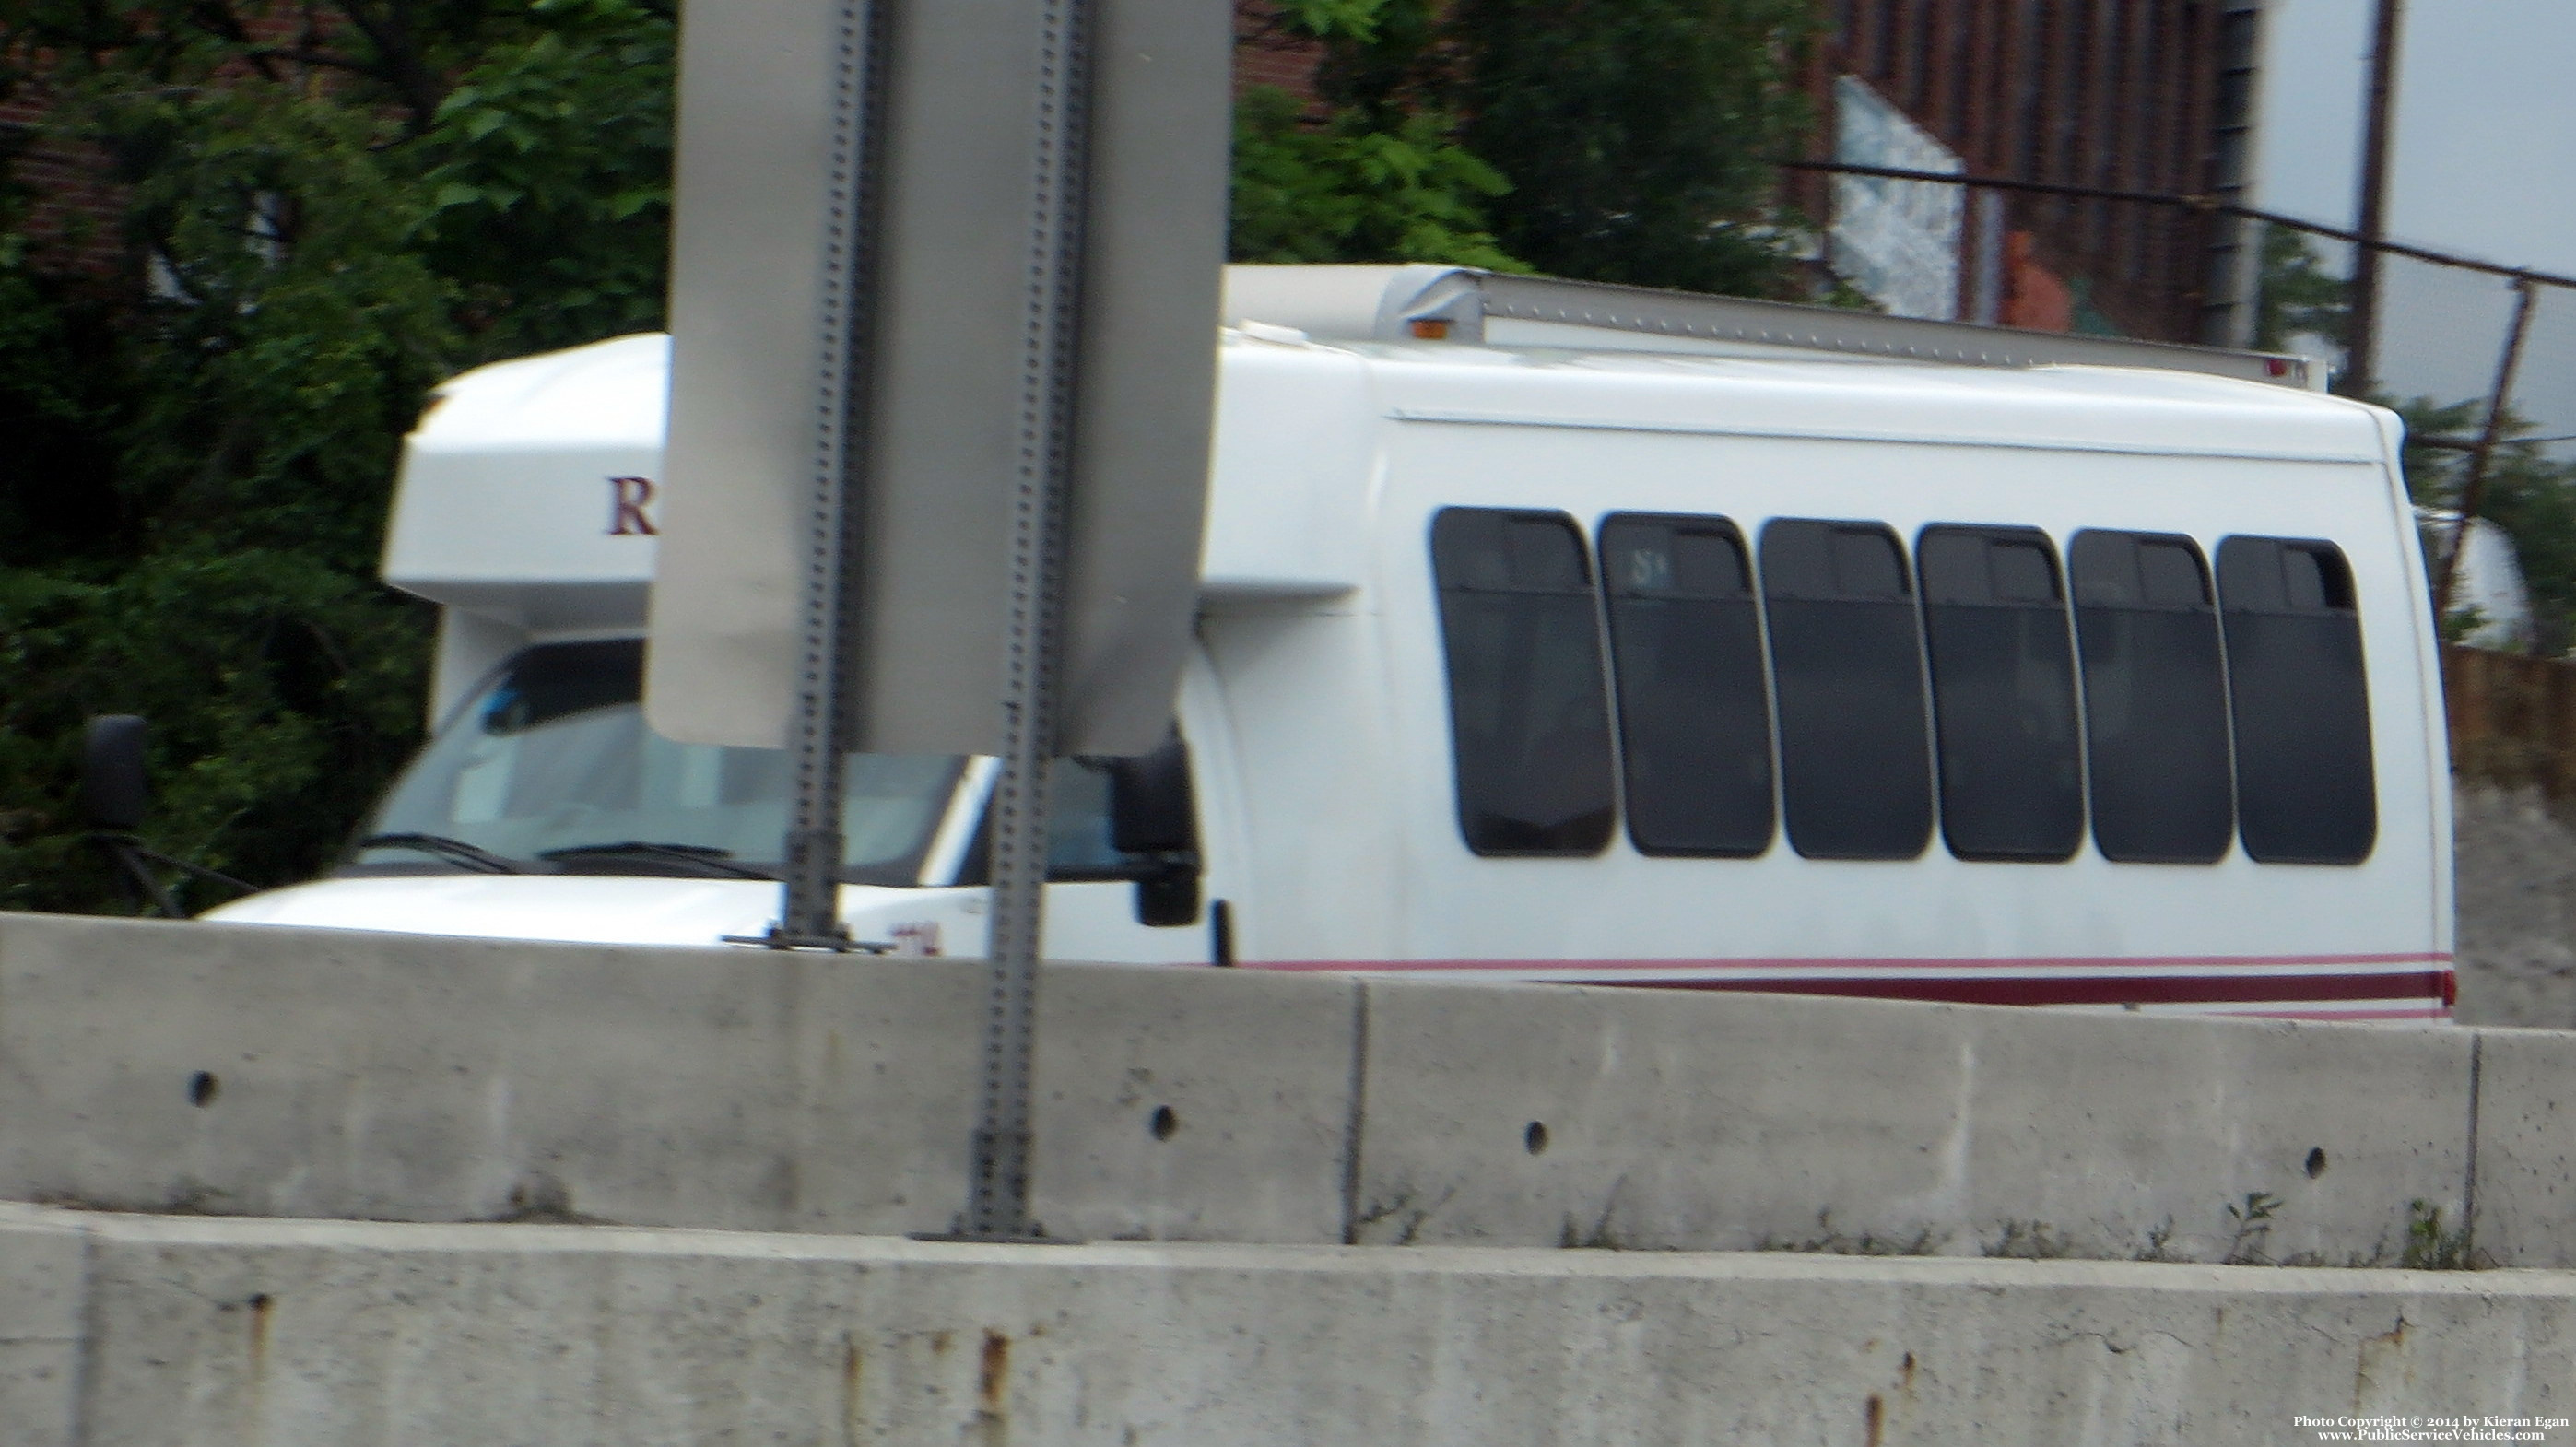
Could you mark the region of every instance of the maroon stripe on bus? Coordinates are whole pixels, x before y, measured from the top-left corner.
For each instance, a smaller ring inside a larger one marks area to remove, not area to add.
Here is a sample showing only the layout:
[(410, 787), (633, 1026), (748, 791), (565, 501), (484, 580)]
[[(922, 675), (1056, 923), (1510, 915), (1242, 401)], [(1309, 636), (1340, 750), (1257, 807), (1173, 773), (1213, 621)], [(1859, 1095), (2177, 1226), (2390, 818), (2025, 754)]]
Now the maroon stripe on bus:
[(1644, 987), (1898, 999), (1954, 1003), (2028, 1005), (2085, 1004), (2138, 1004), (2423, 999), (2438, 1000), (2443, 996), (2445, 971), (2395, 974), (2174, 976), (2107, 978), (2034, 978), (1702, 979), (1589, 980)]
[(2033, 967), (2176, 972), (2287, 965), (2450, 964), (2451, 954), (2411, 952), (2380, 954), (2304, 954), (2220, 956), (1776, 957), (1714, 958), (1552, 959), (1243, 960), (1240, 967), (1292, 971), (1520, 972), (1545, 971), (1615, 972), (1619, 970), (1689, 968), (1784, 971), (1812, 968), (1865, 968), (1952, 971), (1998, 967)]

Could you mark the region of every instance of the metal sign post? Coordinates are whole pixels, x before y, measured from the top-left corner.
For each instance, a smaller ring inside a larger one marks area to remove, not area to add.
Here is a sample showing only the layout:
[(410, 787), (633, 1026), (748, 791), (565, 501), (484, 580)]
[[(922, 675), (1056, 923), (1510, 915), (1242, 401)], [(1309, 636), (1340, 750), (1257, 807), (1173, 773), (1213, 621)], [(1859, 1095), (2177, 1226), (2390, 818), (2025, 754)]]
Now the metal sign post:
[(644, 707), (654, 730), (678, 741), (789, 750), (796, 785), (781, 916), (760, 945), (855, 950), (838, 914), (844, 772), (850, 752), (999, 755), (1002, 765), (987, 820), (995, 924), (970, 1197), (958, 1229), (982, 1238), (1028, 1237), (1031, 1052), (1045, 866), (1048, 763), (1059, 754), (1145, 754), (1165, 738), (1193, 623), (1213, 397), (1228, 144), (1230, 13), (1203, 0), (691, 0), (683, 19), (672, 307), (672, 390)]
[(839, 877), (844, 852), (843, 783), (854, 720), (846, 665), (853, 620), (858, 495), (866, 472), (865, 399), (872, 347), (872, 288), (884, 170), (882, 146), (890, 6), (859, 0), (838, 0), (835, 19), (833, 126), (817, 322), (815, 459), (806, 531), (798, 678), (789, 744), (794, 806), (784, 844), (782, 916), (758, 942), (779, 948), (860, 949), (838, 919)]
[(1039, 76), (1026, 310), (1020, 339), (1024, 381), (1019, 413), (1010, 551), (1010, 603), (1003, 661), (1001, 766), (990, 806), (992, 922), (978, 1124), (972, 1137), (968, 1200), (959, 1235), (980, 1239), (1028, 1239), (1038, 1234), (1028, 1214), (1035, 1003), (1048, 855), (1048, 770), (1055, 748), (1065, 517), (1070, 474), (1087, 132), (1086, 0), (1040, 0), (1041, 53), (1052, 62)]

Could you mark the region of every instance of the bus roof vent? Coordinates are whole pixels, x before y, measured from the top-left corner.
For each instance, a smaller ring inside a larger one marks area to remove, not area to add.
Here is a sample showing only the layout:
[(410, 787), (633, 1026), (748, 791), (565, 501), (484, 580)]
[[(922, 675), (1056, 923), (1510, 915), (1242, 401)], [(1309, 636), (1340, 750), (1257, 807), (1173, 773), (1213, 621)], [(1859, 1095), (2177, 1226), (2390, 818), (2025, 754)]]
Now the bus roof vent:
[(1852, 310), (1417, 264), (1413, 265), (1228, 266), (1223, 310), (1228, 325), (1251, 321), (1291, 327), (1319, 339), (1396, 341), (1435, 337), (1457, 342), (1602, 350), (1705, 350), (1711, 345), (1769, 347), (1964, 365), (2013, 366), (2068, 364), (2161, 368), (2321, 390), (2326, 369), (2304, 357), (2077, 334), (2033, 331), (1890, 316)]

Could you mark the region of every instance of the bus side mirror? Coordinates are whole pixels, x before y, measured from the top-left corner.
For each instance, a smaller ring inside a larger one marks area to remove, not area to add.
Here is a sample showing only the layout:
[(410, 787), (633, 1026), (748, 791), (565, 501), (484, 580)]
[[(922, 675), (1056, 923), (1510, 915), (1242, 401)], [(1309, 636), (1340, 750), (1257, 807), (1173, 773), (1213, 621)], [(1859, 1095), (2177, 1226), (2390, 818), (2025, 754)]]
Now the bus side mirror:
[(1123, 853), (1143, 854), (1195, 853), (1195, 807), (1186, 748), (1176, 731), (1152, 753), (1109, 761), (1112, 846)]
[(139, 826), (146, 811), (149, 793), (144, 759), (149, 725), (138, 715), (102, 715), (89, 720), (85, 731), (79, 778), (79, 806), (84, 819), (96, 830), (128, 834)]
[(1195, 860), (1184, 858), (1160, 862), (1135, 882), (1135, 910), (1138, 923), (1151, 927), (1175, 927), (1194, 924), (1201, 914), (1200, 879)]
[(1135, 909), (1138, 922), (1155, 928), (1193, 924), (1200, 915), (1200, 873), (1195, 830), (1195, 809), (1186, 747), (1175, 730), (1157, 750), (1142, 756), (1109, 761), (1111, 844), (1123, 854), (1146, 856), (1152, 861), (1135, 882)]

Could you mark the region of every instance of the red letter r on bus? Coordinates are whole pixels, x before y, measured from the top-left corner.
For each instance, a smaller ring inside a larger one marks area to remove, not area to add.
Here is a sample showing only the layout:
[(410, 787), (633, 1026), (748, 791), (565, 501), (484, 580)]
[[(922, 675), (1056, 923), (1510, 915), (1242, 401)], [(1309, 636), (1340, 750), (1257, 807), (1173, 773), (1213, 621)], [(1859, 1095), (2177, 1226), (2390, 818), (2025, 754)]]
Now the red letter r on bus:
[(612, 492), (612, 516), (608, 536), (658, 535), (658, 530), (651, 521), (646, 510), (654, 495), (654, 486), (649, 479), (638, 476), (608, 477)]

